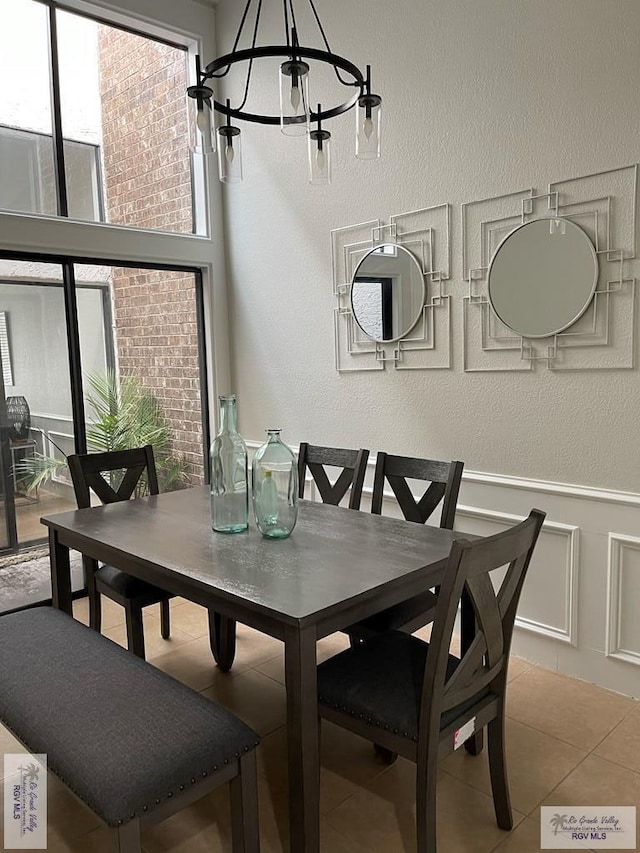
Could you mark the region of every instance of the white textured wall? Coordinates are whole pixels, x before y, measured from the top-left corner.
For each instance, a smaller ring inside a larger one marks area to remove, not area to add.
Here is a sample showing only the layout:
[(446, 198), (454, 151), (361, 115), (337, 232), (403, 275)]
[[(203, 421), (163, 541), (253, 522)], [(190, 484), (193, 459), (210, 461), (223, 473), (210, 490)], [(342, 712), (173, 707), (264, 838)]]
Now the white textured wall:
[[(548, 182), (636, 162), (640, 154), (639, 62), (640, 3), (633, 0), (411, 0), (395, 3), (385, 0), (320, 0), (318, 7), (334, 50), (362, 64), (373, 64), (374, 88), (384, 96), (383, 159), (372, 163), (355, 160), (353, 114), (331, 122), (334, 139), (334, 183), (327, 188), (307, 185), (305, 142), (282, 137), (278, 130), (243, 125), (245, 183), (227, 188), (226, 207), (231, 299), (232, 366), (243, 434), (249, 439), (260, 439), (266, 426), (281, 426), (292, 445), (301, 440), (465, 460), (467, 469), (640, 492), (640, 454), (637, 433), (640, 396), (638, 371), (469, 375), (462, 372), (461, 327), (460, 203), (533, 186), (543, 193)], [(447, 201), (453, 206), (454, 370), (338, 375), (334, 370), (329, 230), (335, 228)], [(240, 12), (236, 0), (222, 0), (218, 12), (220, 50), (229, 49)], [(266, 80), (256, 80), (258, 95), (277, 82), (271, 72)]]

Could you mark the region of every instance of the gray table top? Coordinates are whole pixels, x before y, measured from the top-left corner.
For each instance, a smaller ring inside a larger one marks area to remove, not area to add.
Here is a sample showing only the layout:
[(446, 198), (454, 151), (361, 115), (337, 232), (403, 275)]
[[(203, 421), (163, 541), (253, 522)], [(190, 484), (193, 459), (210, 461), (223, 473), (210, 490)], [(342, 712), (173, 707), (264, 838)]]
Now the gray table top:
[(452, 531), (303, 500), (300, 504), (298, 522), (290, 538), (282, 540), (264, 539), (252, 523), (246, 532), (231, 535), (212, 532), (210, 525), (209, 493), (206, 486), (146, 498), (44, 517), (42, 523), (59, 531), (61, 540), (79, 548), (84, 544), (88, 555), (104, 560), (108, 555), (119, 568), (152, 567), (157, 573), (154, 583), (177, 574), (196, 588), (229, 600), (242, 600), (245, 606), (288, 622), (316, 621), (321, 615), (373, 597), (397, 598), (408, 585), (427, 588), (438, 581), (455, 535)]

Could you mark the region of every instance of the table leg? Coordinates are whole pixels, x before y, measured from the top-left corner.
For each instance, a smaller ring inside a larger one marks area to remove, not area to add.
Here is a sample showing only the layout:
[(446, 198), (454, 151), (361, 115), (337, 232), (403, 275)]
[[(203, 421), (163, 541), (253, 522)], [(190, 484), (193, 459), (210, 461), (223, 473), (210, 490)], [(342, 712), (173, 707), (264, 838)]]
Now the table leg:
[[(463, 592), (461, 600), (461, 655), (462, 657), (473, 641), (476, 631), (476, 623), (473, 605), (465, 588)], [(482, 752), (484, 739), (483, 730), (481, 729), (466, 740), (464, 744), (466, 751), (472, 755), (478, 755)]]
[(236, 621), (210, 609), (208, 612), (209, 618), (210, 646), (217, 664), (224, 673), (230, 670), (234, 660), (236, 643)]
[(320, 775), (316, 662), (316, 638), (314, 627), (306, 629), (288, 628), (285, 637), (285, 675), (287, 698), (287, 720), (290, 844), (290, 853), (319, 853), (319, 779)]
[(49, 542), (51, 575), (52, 597), (53, 606), (67, 613), (72, 616), (71, 579), (70, 569), (69, 548), (60, 543), (57, 530), (49, 528)]

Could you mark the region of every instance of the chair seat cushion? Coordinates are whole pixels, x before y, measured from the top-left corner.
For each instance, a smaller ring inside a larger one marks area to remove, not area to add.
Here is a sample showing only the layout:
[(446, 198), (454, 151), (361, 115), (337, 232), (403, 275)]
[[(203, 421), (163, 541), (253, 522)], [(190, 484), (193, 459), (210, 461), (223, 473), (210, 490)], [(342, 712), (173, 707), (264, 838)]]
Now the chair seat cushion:
[(422, 616), (424, 620), (423, 624), (427, 624), (433, 620), (435, 608), (437, 604), (437, 596), (432, 592), (427, 590), (419, 595), (379, 612), (348, 629), (348, 633), (367, 635), (387, 631), (400, 629)]
[(96, 581), (121, 597), (129, 599), (140, 598), (144, 599), (147, 604), (158, 602), (173, 597), (171, 593), (124, 572), (110, 565), (104, 564), (95, 573)]
[(36, 608), (0, 617), (0, 720), (34, 753), (46, 753), (49, 768), (106, 823), (113, 826), (154, 809), (183, 788), (187, 789), (257, 745), (258, 738), (253, 731), (232, 714), (57, 609)]
[[(422, 687), (429, 644), (409, 634), (394, 631), (381, 634), (362, 644), (338, 654), (319, 665), (317, 670), (319, 702), (352, 716), (360, 717), (375, 726), (379, 726), (413, 740), (417, 740)], [(442, 714), (441, 728), (446, 728), (454, 719), (476, 703), (480, 697), (476, 696), (470, 701)], [(449, 655), (447, 679), (460, 662), (458, 658)]]

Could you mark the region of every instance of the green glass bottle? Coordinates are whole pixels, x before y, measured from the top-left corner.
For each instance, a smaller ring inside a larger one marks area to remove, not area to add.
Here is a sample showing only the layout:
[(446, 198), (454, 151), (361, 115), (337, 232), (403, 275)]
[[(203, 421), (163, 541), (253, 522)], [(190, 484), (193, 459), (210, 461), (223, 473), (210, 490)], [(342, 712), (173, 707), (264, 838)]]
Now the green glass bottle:
[(298, 478), (296, 457), (290, 448), (281, 441), (279, 429), (269, 429), (267, 442), (258, 449), (253, 457), (252, 476), (252, 501), (257, 526), (264, 537), (271, 538), (286, 538), (291, 534), (297, 521), (298, 505)]
[(237, 408), (235, 395), (219, 396), (220, 414), (220, 431), (211, 444), (211, 485), (210, 489), (212, 529), (217, 532), (234, 533), (245, 531), (248, 526), (248, 459), (246, 445), (237, 431)]

